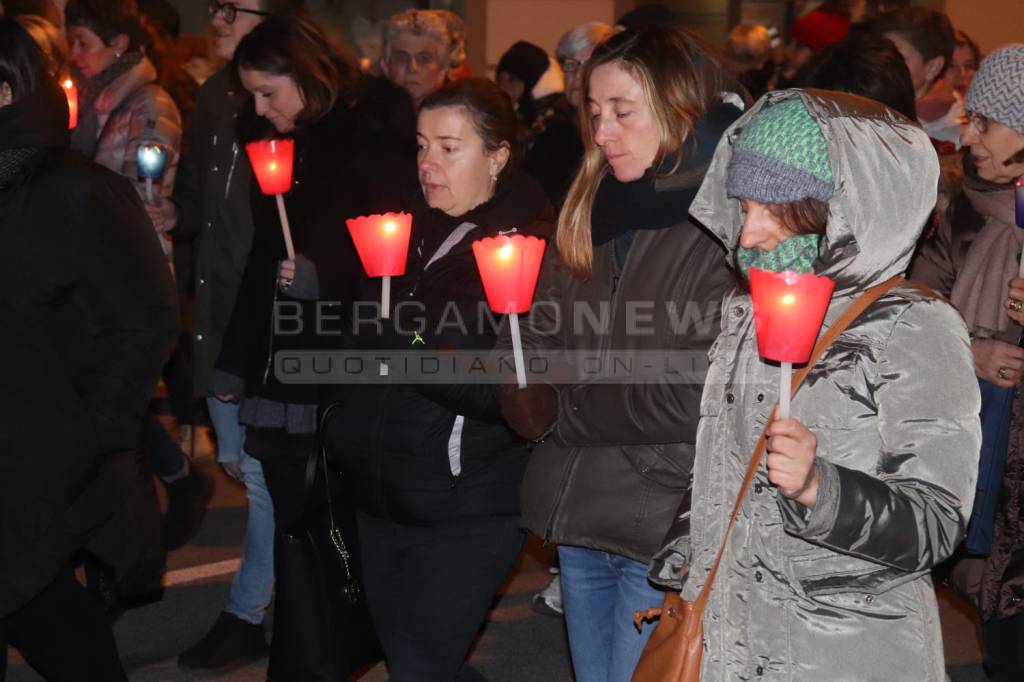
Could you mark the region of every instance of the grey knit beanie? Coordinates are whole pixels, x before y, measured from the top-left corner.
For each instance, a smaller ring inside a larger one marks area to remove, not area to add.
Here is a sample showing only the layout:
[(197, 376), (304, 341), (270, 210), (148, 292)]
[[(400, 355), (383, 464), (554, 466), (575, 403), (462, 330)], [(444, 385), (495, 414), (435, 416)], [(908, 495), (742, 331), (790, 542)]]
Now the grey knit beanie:
[(1024, 135), (1024, 44), (1010, 44), (999, 48), (987, 56), (981, 63), (969, 87), (965, 103), (965, 108), (1001, 123)]
[(727, 170), (726, 187), (728, 197), (749, 199), (764, 203), (786, 203), (808, 198), (828, 202), (833, 193), (833, 179), (827, 142), (818, 124), (810, 115), (800, 99), (794, 98), (764, 107), (744, 127), (737, 138)]

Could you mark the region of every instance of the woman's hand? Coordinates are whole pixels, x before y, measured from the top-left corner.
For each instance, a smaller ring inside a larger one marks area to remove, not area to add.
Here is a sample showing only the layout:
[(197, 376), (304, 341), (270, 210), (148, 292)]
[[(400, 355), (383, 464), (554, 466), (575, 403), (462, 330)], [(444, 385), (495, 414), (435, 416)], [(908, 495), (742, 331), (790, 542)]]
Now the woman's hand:
[(161, 196), (156, 198), (153, 202), (144, 202), (144, 206), (157, 233), (162, 234), (167, 232), (175, 228), (178, 220), (177, 209), (176, 205), (172, 202)]
[(1024, 325), (1024, 278), (1014, 278), (1009, 281), (1008, 294), (1008, 298), (1005, 304), (1008, 316), (1017, 323)]
[(1012, 388), (1018, 385), (1024, 375), (1024, 349), (1000, 340), (990, 339), (973, 339), (972, 344), (976, 374), (990, 383), (1003, 388)]
[(278, 284), (283, 290), (287, 290), (292, 284), (295, 278), (296, 262), (294, 259), (285, 259), (280, 262), (278, 274)]
[(776, 486), (784, 497), (794, 500), (809, 509), (814, 507), (817, 498), (818, 484), (818, 471), (815, 465), (817, 441), (815, 435), (797, 419), (774, 420), (768, 428), (767, 463), (769, 481)]

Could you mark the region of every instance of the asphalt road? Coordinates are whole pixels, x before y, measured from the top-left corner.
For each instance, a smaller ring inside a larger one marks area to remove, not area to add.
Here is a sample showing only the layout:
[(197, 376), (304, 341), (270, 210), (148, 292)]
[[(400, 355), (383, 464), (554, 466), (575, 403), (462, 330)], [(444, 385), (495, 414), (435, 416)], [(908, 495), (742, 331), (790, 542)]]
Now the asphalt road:
[[(221, 676), (198, 678), (177, 668), (176, 656), (206, 633), (224, 604), (244, 533), (245, 497), (243, 488), (215, 468), (216, 494), (202, 529), (192, 543), (170, 556), (166, 592), (160, 602), (127, 612), (114, 626), (122, 658), (133, 682), (172, 682), (198, 679), (240, 682), (265, 682), (265, 661)], [(562, 619), (533, 613), (529, 605), (532, 594), (547, 584), (553, 550), (532, 539), (526, 543), (518, 561), (508, 577), (471, 654), (470, 663), (492, 682), (571, 682), (572, 677)], [(939, 592), (948, 668), (952, 682), (984, 682), (976, 624), (969, 608), (947, 592)], [(41, 679), (12, 651), (7, 682), (37, 682)], [(382, 664), (357, 674), (351, 682), (382, 682), (388, 678)]]

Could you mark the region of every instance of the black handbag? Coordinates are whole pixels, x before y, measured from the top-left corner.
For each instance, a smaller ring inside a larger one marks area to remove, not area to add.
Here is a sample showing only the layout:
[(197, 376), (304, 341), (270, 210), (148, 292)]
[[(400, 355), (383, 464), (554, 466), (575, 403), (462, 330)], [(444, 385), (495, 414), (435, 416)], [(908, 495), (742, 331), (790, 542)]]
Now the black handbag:
[[(352, 506), (337, 499), (341, 491), (340, 474), (328, 468), (325, 449), (320, 441), (307, 460), (305, 480), (305, 509), (300, 521), (278, 535), (275, 544), (275, 599), (272, 640), (267, 682), (342, 682), (361, 666), (383, 658), (361, 586), (355, 516)], [(329, 407), (321, 420), (321, 431), (330, 411)], [(322, 485), (323, 499), (316, 491)]]

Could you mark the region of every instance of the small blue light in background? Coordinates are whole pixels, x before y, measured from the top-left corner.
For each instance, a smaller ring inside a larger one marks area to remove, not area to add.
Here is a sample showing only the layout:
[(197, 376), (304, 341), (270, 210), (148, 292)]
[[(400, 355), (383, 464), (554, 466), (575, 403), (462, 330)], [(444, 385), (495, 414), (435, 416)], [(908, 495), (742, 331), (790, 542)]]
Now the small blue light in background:
[(139, 145), (137, 155), (138, 173), (140, 178), (157, 180), (163, 177), (167, 159), (167, 148), (161, 145), (147, 145)]

